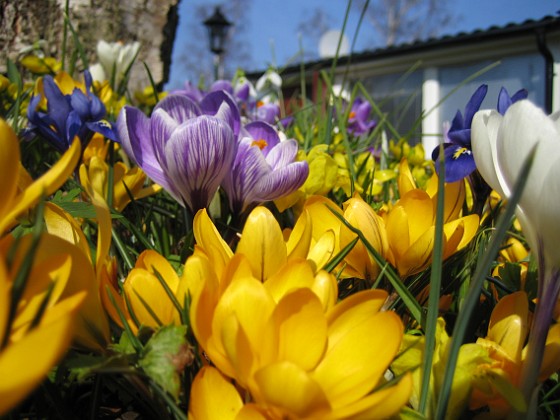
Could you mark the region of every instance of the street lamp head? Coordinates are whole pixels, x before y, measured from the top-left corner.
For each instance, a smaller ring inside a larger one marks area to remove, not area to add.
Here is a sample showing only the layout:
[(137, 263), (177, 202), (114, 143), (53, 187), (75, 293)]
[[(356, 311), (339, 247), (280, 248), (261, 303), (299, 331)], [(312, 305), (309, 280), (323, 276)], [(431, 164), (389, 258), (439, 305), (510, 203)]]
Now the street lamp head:
[(224, 50), (224, 48), (228, 30), (232, 23), (228, 21), (222, 13), (219, 6), (216, 6), (214, 14), (203, 22), (208, 30), (210, 45), (210, 50), (215, 54), (220, 55)]

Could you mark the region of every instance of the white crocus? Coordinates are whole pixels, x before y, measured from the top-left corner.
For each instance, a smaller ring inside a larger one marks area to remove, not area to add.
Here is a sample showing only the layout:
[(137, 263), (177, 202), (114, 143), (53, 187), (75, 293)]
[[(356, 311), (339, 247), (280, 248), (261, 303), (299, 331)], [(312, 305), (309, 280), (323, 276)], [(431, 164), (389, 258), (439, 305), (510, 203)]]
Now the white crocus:
[(522, 226), (525, 236), (537, 258), (539, 265), (539, 278), (537, 304), (528, 344), (527, 357), (522, 369), (520, 382), (522, 392), (530, 407), (527, 413), (512, 412), (509, 418), (535, 418), (537, 402), (535, 391), (551, 321), (560, 291), (560, 224), (558, 220), (560, 216), (560, 113), (548, 116), (539, 108), (526, 99), (512, 104), (503, 117), (495, 111), (480, 111), (473, 117), (471, 136), (472, 151), (478, 170), (489, 185), (505, 198), (510, 197), (523, 165), (530, 153), (535, 150), (534, 159), (521, 197), (517, 205), (516, 213)]
[(532, 249), (537, 250), (537, 240), (542, 241), (544, 256), (549, 265), (560, 267), (560, 224), (558, 220), (560, 213), (560, 113), (548, 116), (539, 108), (526, 99), (512, 105), (503, 117), (495, 111), (480, 111), (475, 115), (472, 125), (471, 139), (472, 150), (478, 170), (491, 187), (505, 198), (509, 197), (525, 160), (535, 145), (537, 145), (534, 161), (521, 198), (518, 205), (517, 214)]
[(100, 40), (97, 45), (96, 49), (98, 58), (103, 68), (108, 79), (111, 80), (114, 71), (114, 88), (117, 88), (134, 60), (140, 48), (140, 42), (135, 42), (128, 44), (124, 44), (120, 42), (109, 43), (103, 40)]

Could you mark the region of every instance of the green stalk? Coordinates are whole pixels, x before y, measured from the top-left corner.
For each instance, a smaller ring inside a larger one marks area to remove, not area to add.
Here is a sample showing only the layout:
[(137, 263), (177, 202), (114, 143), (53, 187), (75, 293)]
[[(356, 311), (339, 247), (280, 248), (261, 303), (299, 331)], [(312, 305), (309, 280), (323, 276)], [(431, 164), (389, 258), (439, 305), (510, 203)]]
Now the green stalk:
[(483, 283), (491, 267), (505, 237), (528, 177), (529, 172), (532, 165), (535, 152), (535, 147), (531, 152), (525, 161), (514, 188), (514, 192), (509, 199), (504, 212), (499, 219), (493, 236), (486, 250), (482, 254), (482, 258), (477, 266), (467, 295), (462, 308), (458, 315), (449, 346), (449, 354), (440, 392), (436, 411), (434, 419), (444, 419), (451, 392), (451, 387), (460, 349), (473, 311), (479, 299)]
[[(444, 159), (439, 159), (438, 195), (436, 215), (436, 220), (434, 236), (434, 243), (430, 281), (430, 286), (428, 305), (428, 310), (424, 327), (425, 335), (425, 345), (422, 368), (422, 376), (420, 392), (419, 411), (424, 415), (428, 415), (428, 401), (431, 393), (429, 388), (432, 370), (433, 356), (435, 350), (437, 321), (439, 310), (439, 304), (443, 258), (443, 230), (445, 177), (444, 166)], [(443, 156), (443, 144), (440, 142), (440, 156)]]

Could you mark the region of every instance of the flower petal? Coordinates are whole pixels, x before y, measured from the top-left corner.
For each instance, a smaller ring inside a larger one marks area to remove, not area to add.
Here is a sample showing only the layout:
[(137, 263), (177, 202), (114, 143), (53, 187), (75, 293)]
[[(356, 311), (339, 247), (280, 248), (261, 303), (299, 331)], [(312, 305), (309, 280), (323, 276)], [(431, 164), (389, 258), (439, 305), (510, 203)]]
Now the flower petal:
[(276, 273), (285, 263), (287, 259), (287, 252), (280, 227), (277, 221), (270, 211), (264, 207), (256, 207), (250, 214), (245, 224), (237, 249), (236, 253), (244, 254), (249, 260), (255, 277), (263, 282)]
[(192, 384), (190, 394), (188, 416), (194, 420), (234, 420), (243, 406), (243, 402), (239, 394), (234, 385), (223, 376), (216, 368), (209, 366), (204, 366), (197, 374)]
[(166, 176), (169, 180), (171, 188), (193, 212), (207, 206), (222, 181), (230, 169), (234, 158), (236, 145), (233, 134), (229, 126), (223, 121), (217, 118), (205, 116), (201, 116), (185, 122), (175, 131), (165, 146), (165, 153), (167, 164), (163, 169)]

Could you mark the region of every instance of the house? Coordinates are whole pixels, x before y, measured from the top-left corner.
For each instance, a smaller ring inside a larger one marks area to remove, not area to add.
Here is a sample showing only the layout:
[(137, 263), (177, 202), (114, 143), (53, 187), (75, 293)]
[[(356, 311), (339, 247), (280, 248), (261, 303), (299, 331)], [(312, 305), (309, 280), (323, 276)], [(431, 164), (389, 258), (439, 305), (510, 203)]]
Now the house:
[[(539, 20), (528, 20), (522, 23), (490, 28), (368, 51), (338, 58), (334, 74), (336, 83), (344, 84), (347, 88), (361, 82), (373, 100), (380, 106), (399, 133), (409, 132), (416, 120), (424, 114), (421, 125), (411, 134), (410, 140), (423, 141), (427, 156), (438, 143), (444, 122), (452, 120), (457, 110), (463, 111), (467, 101), (480, 84), (487, 83), (490, 89), (481, 108), (495, 108), (499, 91), (503, 85), (511, 94), (522, 88), (529, 90), (529, 98), (549, 113), (560, 110), (560, 17), (547, 16)], [(316, 99), (324, 89), (319, 72), (332, 70), (333, 58), (285, 67), (282, 72), (286, 97), (299, 91), (303, 75), (311, 99)]]

